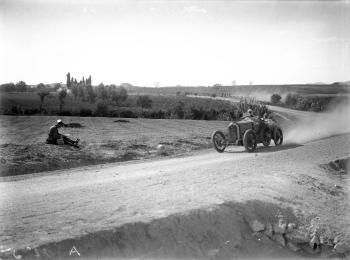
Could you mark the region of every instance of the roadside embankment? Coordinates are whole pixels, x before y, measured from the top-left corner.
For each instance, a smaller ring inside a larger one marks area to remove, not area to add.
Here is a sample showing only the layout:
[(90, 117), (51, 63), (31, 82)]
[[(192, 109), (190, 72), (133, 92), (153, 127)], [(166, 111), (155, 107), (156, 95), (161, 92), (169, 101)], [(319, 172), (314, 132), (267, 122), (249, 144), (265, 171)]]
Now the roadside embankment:
[(88, 234), (73, 238), (46, 244), (33, 248), (25, 248), (17, 250), (3, 250), (1, 254), (2, 259), (12, 259), (20, 256), (25, 259), (65, 259), (71, 257), (79, 257), (97, 259), (111, 258), (118, 259), (144, 258), (191, 259), (195, 258), (206, 259), (259, 258), (290, 258), (297, 259), (317, 256), (325, 258), (334, 257), (344, 258), (346, 252), (341, 237), (328, 237), (324, 234), (302, 225), (294, 214), (292, 208), (283, 208), (275, 204), (254, 200), (243, 203), (228, 202), (205, 209), (194, 209), (182, 214), (175, 214), (146, 222), (129, 223), (113, 229)]

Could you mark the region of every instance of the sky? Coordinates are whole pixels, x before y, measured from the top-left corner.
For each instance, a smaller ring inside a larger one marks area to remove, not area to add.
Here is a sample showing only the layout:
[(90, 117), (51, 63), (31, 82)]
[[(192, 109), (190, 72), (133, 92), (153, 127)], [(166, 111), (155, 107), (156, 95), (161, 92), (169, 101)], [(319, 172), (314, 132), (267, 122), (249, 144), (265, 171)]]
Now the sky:
[(28, 84), (65, 82), (67, 72), (77, 79), (91, 75), (93, 84), (120, 84), (124, 82), (139, 86), (171, 86), (180, 85), (189, 86), (221, 84), (226, 85), (235, 84), (286, 84), (345, 81), (350, 80), (350, 0), (338, 1), (221, 1), (217, 0), (205, 1), (191, 1), (83, 0), (0, 0), (0, 83), (24, 81)]

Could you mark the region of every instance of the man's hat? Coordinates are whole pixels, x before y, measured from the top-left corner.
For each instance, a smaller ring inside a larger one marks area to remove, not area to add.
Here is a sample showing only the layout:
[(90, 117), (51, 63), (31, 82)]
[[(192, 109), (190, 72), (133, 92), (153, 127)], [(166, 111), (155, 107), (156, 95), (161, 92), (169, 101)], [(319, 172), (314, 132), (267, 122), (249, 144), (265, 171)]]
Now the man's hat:
[(63, 124), (62, 120), (60, 119), (58, 119), (57, 122), (57, 124)]

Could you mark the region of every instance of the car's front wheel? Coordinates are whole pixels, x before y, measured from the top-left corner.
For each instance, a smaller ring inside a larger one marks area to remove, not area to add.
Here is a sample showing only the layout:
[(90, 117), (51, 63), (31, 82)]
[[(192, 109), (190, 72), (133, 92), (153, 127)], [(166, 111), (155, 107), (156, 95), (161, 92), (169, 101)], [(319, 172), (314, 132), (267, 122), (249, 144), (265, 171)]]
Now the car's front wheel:
[(243, 144), (245, 148), (246, 151), (251, 152), (255, 151), (255, 150), (257, 146), (257, 140), (255, 131), (251, 129), (249, 129), (244, 133), (243, 140)]
[(220, 131), (216, 131), (212, 134), (211, 139), (212, 143), (214, 147), (214, 149), (220, 153), (224, 152), (225, 149), (227, 145), (227, 143), (224, 133)]

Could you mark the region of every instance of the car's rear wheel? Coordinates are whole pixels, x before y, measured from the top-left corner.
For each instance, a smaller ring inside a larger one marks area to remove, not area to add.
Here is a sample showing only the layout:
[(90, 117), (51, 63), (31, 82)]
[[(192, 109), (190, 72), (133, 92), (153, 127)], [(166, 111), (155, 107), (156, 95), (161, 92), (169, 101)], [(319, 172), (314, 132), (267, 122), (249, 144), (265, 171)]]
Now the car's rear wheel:
[(245, 148), (246, 151), (251, 152), (255, 151), (255, 150), (257, 146), (257, 140), (255, 131), (251, 129), (249, 129), (244, 133), (243, 140), (243, 144)]
[(272, 137), (271, 139), (271, 133), (269, 129), (266, 129), (263, 134), (263, 138), (262, 142), (265, 147), (268, 147), (270, 145)]
[(211, 139), (212, 143), (214, 147), (214, 149), (220, 153), (224, 152), (225, 149), (227, 145), (226, 139), (224, 134), (220, 131), (216, 131), (212, 134)]
[(278, 146), (283, 144), (283, 134), (281, 128), (276, 128), (274, 132), (273, 138), (274, 140), (275, 145)]

